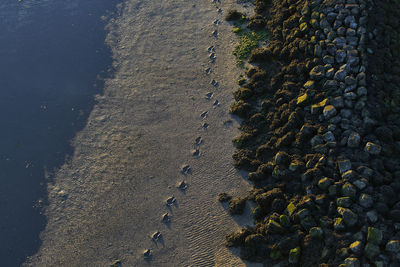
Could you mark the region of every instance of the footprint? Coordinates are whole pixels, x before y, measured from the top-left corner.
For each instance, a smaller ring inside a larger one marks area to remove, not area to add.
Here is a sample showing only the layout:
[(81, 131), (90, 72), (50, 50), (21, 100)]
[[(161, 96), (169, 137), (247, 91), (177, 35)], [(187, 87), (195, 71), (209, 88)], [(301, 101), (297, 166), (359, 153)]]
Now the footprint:
[(221, 3), (221, 0), (212, 0), (213, 3)]
[(213, 46), (209, 46), (211, 47), (208, 47), (207, 51), (211, 53), (211, 52), (215, 52), (215, 47)]
[(146, 249), (143, 253), (143, 255), (146, 260), (150, 260), (152, 256), (151, 250), (150, 249)]
[(214, 63), (216, 59), (216, 55), (215, 52), (214, 52), (210, 54), (209, 57), (213, 63)]
[(212, 32), (212, 36), (216, 38), (218, 37), (218, 32), (219, 31), (215, 30)]
[(162, 215), (162, 222), (167, 223), (171, 222), (170, 221), (170, 217), (169, 213), (166, 213)]
[(200, 151), (197, 147), (196, 149), (194, 149), (191, 151), (192, 155), (192, 156), (197, 157), (200, 155)]
[(177, 188), (181, 190), (182, 191), (186, 190), (187, 188), (187, 183), (184, 181), (180, 181), (182, 182), (178, 183)]
[(110, 266), (111, 267), (122, 267), (122, 265), (121, 260), (118, 259), (114, 261)]
[(181, 173), (185, 175), (187, 174), (191, 174), (192, 172), (191, 167), (188, 165), (183, 165), (181, 169)]
[(205, 71), (205, 72), (207, 75), (211, 74), (212, 71), (211, 68), (207, 68)]
[(209, 126), (209, 124), (207, 123), (203, 123), (201, 127), (202, 128), (205, 130), (207, 130)]
[(210, 83), (215, 87), (218, 87), (219, 85), (219, 83), (213, 79)]
[(222, 9), (220, 8), (216, 11), (220, 14), (222, 14)]
[(205, 95), (208, 100), (212, 98), (213, 94), (213, 92), (210, 92)]
[(215, 107), (219, 107), (220, 105), (219, 101), (217, 100), (216, 99), (213, 105)]
[(218, 25), (222, 23), (219, 21), (221, 20), (217, 19), (213, 22), (214, 25)]
[(203, 119), (207, 117), (208, 115), (208, 111), (204, 111), (200, 116), (202, 117), (200, 118), (204, 118)]
[(151, 236), (151, 237), (153, 241), (157, 241), (162, 238), (162, 235), (160, 231), (158, 231), (154, 232)]
[(166, 201), (166, 205), (168, 206), (171, 206), (176, 203), (176, 198), (173, 196), (169, 197)]
[(195, 144), (198, 145), (202, 144), (203, 142), (202, 138), (201, 137), (197, 137), (195, 140)]

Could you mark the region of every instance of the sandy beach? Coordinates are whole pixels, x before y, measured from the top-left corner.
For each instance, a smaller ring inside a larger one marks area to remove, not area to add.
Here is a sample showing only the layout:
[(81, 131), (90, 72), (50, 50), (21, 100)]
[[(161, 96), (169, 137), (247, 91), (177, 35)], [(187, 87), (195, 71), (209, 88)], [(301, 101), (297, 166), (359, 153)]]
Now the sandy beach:
[[(106, 80), (104, 94), (96, 96), (97, 103), (90, 115), (86, 126), (73, 141), (74, 153), (70, 160), (63, 165), (49, 184), (49, 205), (45, 210), (48, 223), (41, 235), (43, 243), (37, 254), (28, 259), (25, 266), (107, 266), (119, 260), (123, 266), (242, 266), (247, 265), (224, 246), (225, 234), (249, 223), (248, 216), (229, 216), (225, 206), (221, 205), (216, 198), (220, 192), (228, 192), (235, 196), (245, 196), (249, 188), (249, 184), (232, 165), (233, 146), (231, 141), (238, 133), (238, 122), (228, 112), (232, 99), (232, 91), (238, 86), (235, 82), (241, 71), (236, 66), (232, 51), (236, 40), (230, 25), (224, 21), (224, 14), (234, 5), (236, 1), (164, 1), (158, 0), (150, 1), (128, 0), (120, 6), (120, 16), (110, 22), (107, 40), (113, 52), (115, 73), (113, 78)], [(151, 259), (145, 260), (142, 253), (147, 249), (151, 250)], [(152, 241), (152, 233), (160, 231), (162, 238)], [(188, 185), (185, 191), (176, 187), (182, 180)], [(169, 213), (170, 223), (164, 223), (161, 218), (165, 213)], [(166, 200), (173, 197), (175, 201), (171, 206), (166, 205)]]

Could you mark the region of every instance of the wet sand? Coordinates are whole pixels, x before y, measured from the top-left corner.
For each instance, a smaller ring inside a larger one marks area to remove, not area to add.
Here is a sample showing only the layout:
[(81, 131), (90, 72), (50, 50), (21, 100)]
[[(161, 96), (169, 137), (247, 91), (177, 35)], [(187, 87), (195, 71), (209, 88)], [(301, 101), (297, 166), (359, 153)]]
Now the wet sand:
[[(121, 16), (110, 23), (107, 41), (112, 49), (116, 72), (114, 77), (106, 81), (103, 95), (96, 96), (97, 103), (90, 115), (86, 126), (76, 137), (73, 143), (74, 153), (71, 159), (64, 164), (49, 187), (49, 205), (46, 211), (48, 223), (41, 236), (43, 243), (38, 253), (27, 260), (26, 265), (41, 266), (106, 266), (118, 259), (125, 266), (236, 266), (246, 264), (224, 247), (225, 235), (247, 223), (245, 217), (231, 217), (217, 199), (219, 193), (228, 192), (236, 196), (245, 196), (250, 186), (233, 167), (231, 155), (234, 149), (231, 140), (238, 132), (238, 123), (228, 112), (232, 99), (232, 91), (237, 87), (235, 81), (241, 72), (236, 66), (232, 52), (235, 41), (231, 28), (224, 20), (224, 14), (236, 1), (224, 1), (220, 4), (209, 1), (148, 1), (128, 0), (121, 8)], [(144, 249), (152, 249), (152, 259), (146, 261), (143, 256)], [(184, 180), (189, 186), (185, 191), (179, 190), (175, 185)], [(171, 222), (167, 225), (160, 220), (167, 211), (171, 216)], [(151, 236), (155, 231), (161, 231), (162, 240), (152, 241)], [(169, 208), (164, 201), (173, 195), (177, 201)], [(188, 164), (192, 172), (182, 173), (181, 167)], [(215, 63), (209, 56), (215, 52)], [(197, 148), (200, 156), (192, 155)], [(205, 73), (209, 67), (212, 73)], [(200, 136), (203, 142), (196, 142)]]

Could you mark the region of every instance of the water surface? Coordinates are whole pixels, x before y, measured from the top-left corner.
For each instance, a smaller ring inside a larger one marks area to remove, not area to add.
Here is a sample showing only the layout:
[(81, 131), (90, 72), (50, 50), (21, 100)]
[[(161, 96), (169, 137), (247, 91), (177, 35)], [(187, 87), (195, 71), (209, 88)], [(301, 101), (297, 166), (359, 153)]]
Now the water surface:
[(0, 4), (0, 121), (1, 125), (0, 136), (0, 215), (0, 258), (3, 266), (19, 266), (27, 256), (34, 254), (40, 245), (39, 233), (45, 226), (45, 217), (41, 215), (38, 200), (46, 201), (46, 184), (53, 171), (65, 161), (66, 156), (71, 154), (70, 141), (78, 130), (82, 128), (94, 103), (93, 95), (101, 92), (102, 83), (98, 76), (106, 77), (111, 61), (111, 55), (104, 43), (106, 33), (104, 29), (107, 20), (101, 19), (102, 16), (109, 16), (116, 6), (116, 0), (39, 0), (2, 0)]

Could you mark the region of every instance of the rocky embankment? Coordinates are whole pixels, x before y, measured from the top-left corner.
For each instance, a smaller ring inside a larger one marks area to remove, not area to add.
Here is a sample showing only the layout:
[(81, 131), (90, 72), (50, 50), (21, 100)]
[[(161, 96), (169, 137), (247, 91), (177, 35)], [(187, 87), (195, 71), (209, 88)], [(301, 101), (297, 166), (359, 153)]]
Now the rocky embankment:
[[(272, 38), (267, 47), (254, 49), (248, 61), (253, 65), (247, 72), (247, 81), (234, 93), (236, 101), (231, 108), (232, 113), (244, 118), (241, 128), (242, 134), (234, 140), (238, 150), (233, 156), (236, 167), (249, 171), (249, 178), (255, 185), (246, 200), (257, 203), (253, 213), (255, 225), (227, 236), (227, 246), (240, 246), (243, 259), (270, 264), (312, 266), (399, 266), (400, 262), (400, 88), (400, 18), (400, 5), (399, 1), (331, 0), (273, 0), (255, 0), (255, 13), (249, 24), (267, 26)], [(243, 207), (243, 200), (233, 199), (230, 205), (235, 214)]]

